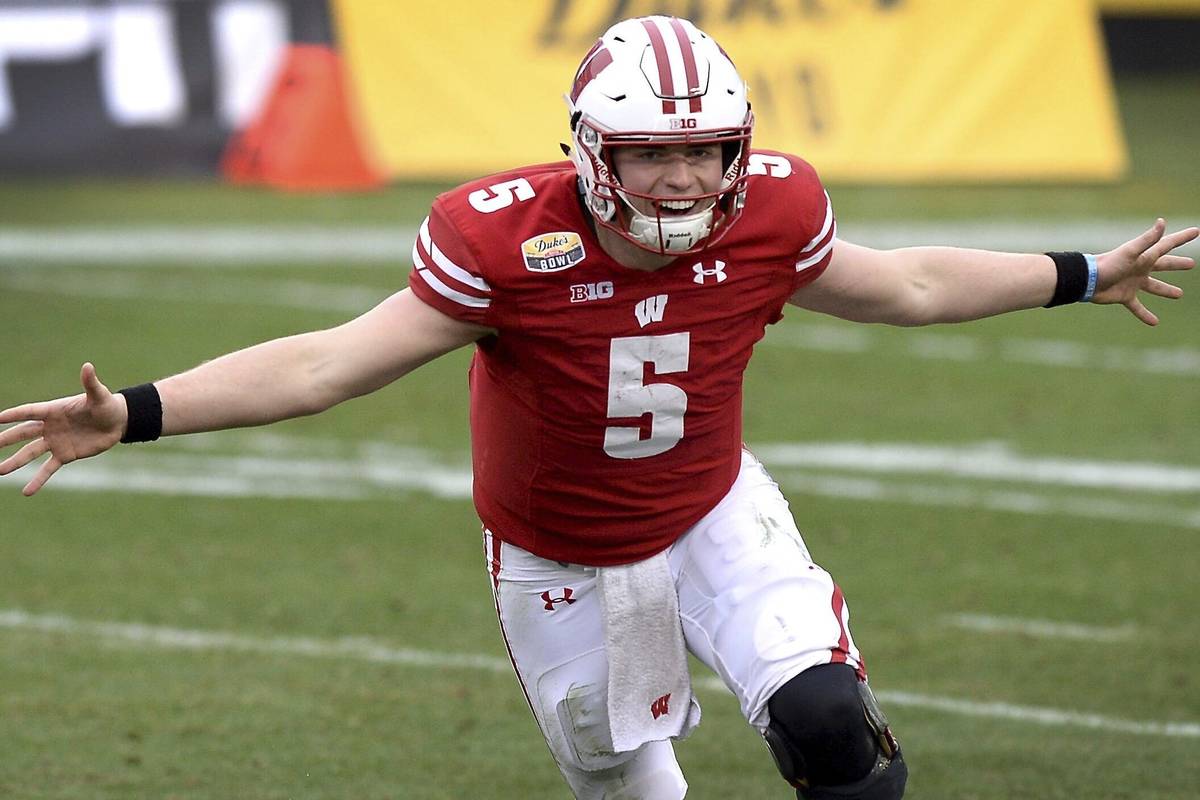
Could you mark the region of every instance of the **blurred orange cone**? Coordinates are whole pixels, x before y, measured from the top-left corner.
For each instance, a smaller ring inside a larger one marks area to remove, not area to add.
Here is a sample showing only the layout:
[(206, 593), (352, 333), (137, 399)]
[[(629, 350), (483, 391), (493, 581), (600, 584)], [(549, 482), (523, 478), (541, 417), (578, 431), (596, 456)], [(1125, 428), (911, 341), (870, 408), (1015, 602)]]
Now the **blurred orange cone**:
[(386, 183), (386, 177), (374, 163), (356, 127), (352, 104), (348, 96), (346, 75), (339, 55), (331, 46), (320, 44), (293, 44), (288, 47), (281, 69), (266, 101), (254, 120), (244, 129), (231, 138), (221, 159), (221, 171), (228, 181), (241, 184), (261, 184), (288, 190), (359, 190), (376, 188)]

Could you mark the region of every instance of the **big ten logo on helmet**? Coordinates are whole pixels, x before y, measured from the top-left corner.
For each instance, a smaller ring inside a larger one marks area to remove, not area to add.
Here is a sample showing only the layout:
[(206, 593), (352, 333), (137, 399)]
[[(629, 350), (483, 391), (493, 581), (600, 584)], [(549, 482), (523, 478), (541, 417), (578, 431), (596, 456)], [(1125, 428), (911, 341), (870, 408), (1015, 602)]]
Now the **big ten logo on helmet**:
[(570, 286), (570, 302), (575, 303), (612, 298), (614, 294), (614, 284), (610, 281), (601, 281), (595, 283), (575, 284)]
[(697, 120), (694, 118), (688, 118), (672, 117), (670, 119), (669, 126), (671, 130), (686, 129), (693, 129), (697, 128)]
[(555, 272), (565, 270), (583, 261), (586, 254), (580, 235), (576, 232), (561, 231), (541, 234), (524, 241), (521, 246), (522, 254), (526, 268), (534, 272)]

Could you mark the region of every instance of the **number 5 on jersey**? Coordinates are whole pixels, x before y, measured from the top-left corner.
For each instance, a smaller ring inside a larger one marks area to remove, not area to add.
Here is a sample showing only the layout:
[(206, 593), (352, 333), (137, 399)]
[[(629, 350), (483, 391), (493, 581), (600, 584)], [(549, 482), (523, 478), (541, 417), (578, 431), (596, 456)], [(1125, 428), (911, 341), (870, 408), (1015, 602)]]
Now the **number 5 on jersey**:
[(535, 196), (534, 190), (526, 178), (517, 178), (488, 186), (487, 188), (474, 191), (468, 195), (468, 201), (473, 208), (482, 213), (492, 213), (512, 205), (516, 201), (525, 201), (531, 199)]
[(682, 332), (663, 335), (615, 338), (611, 341), (607, 416), (611, 418), (637, 418), (649, 413), (651, 417), (650, 436), (642, 440), (639, 426), (608, 426), (605, 431), (603, 449), (610, 457), (624, 459), (645, 458), (663, 453), (675, 446), (684, 436), (684, 416), (687, 406), (687, 395), (680, 387), (667, 383), (644, 384), (645, 364), (651, 364), (657, 375), (685, 372), (689, 365), (690, 332)]

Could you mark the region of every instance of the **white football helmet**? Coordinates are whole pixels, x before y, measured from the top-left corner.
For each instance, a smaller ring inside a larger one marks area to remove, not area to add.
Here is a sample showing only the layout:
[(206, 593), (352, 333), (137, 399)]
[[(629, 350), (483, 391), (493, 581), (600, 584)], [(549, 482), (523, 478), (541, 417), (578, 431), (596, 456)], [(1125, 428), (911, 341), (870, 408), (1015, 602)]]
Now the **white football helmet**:
[[(687, 20), (662, 15), (625, 20), (611, 27), (586, 54), (577, 72), (571, 92), (566, 97), (571, 116), (572, 146), (569, 155), (576, 168), (585, 201), (597, 223), (648, 251), (669, 255), (694, 252), (719, 240), (741, 214), (745, 201), (747, 166), (753, 122), (745, 83), (720, 45)], [(724, 171), (719, 189), (709, 194), (670, 198), (633, 192), (623, 186), (613, 166), (613, 147), (675, 144), (718, 143), (722, 150)], [(644, 198), (654, 210), (652, 216), (636, 209), (629, 197)], [(664, 206), (667, 201), (678, 207), (679, 201), (695, 201), (685, 215)]]

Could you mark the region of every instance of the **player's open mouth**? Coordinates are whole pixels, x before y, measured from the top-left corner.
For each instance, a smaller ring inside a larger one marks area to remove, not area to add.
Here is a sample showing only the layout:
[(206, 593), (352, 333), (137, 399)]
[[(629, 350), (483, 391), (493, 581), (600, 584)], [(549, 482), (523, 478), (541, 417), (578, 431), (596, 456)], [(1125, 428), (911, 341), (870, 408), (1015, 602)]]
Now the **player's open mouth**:
[(657, 204), (659, 210), (663, 216), (675, 216), (684, 215), (692, 211), (696, 206), (698, 201), (694, 200), (660, 200)]

